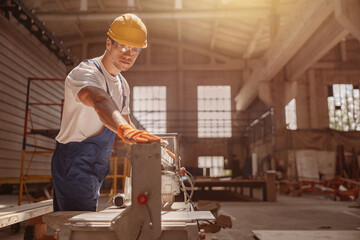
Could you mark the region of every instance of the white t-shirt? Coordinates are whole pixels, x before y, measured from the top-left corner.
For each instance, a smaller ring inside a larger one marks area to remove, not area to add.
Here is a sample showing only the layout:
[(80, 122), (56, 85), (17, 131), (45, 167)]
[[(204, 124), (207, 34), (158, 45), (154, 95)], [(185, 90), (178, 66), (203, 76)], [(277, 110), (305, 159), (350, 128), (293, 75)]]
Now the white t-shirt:
[[(94, 63), (88, 60), (82, 62), (69, 73), (65, 81), (65, 94), (63, 112), (59, 134), (57, 135), (56, 140), (61, 143), (76, 142), (80, 142), (90, 137), (99, 135), (105, 128), (104, 124), (100, 120), (94, 109), (81, 103), (77, 96), (78, 92), (83, 88), (87, 86), (92, 86), (100, 88), (107, 92), (106, 81), (107, 81), (110, 95), (121, 111), (121, 115), (129, 115), (130, 113), (129, 103), (130, 95), (130, 89), (128, 84), (124, 77), (121, 76), (123, 88), (121, 82), (119, 76), (114, 77), (107, 72), (101, 61), (101, 56), (93, 59), (98, 63), (101, 68), (103, 73), (98, 70)], [(123, 89), (124, 88), (126, 99), (123, 109)]]

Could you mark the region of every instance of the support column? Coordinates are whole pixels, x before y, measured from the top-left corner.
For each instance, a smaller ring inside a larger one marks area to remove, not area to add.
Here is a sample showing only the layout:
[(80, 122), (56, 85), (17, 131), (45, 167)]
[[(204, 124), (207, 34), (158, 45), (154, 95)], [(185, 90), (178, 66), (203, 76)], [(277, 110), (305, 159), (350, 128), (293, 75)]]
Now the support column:
[(315, 76), (315, 71), (314, 69), (310, 69), (308, 72), (309, 90), (309, 100), (310, 120), (310, 128), (319, 128), (317, 112), (318, 112), (317, 105), (317, 88)]
[(309, 91), (309, 99), (310, 121), (310, 129), (321, 129), (329, 127), (329, 122), (327, 96), (327, 86), (323, 86), (321, 79), (316, 79), (315, 69), (311, 69), (308, 71)]
[(284, 140), (279, 140), (284, 138), (286, 128), (285, 115), (285, 96), (286, 82), (283, 81), (283, 77), (281, 73), (276, 76), (272, 82), (262, 83), (259, 87), (258, 95), (261, 100), (267, 105), (273, 107), (274, 112), (273, 119), (273, 125), (275, 133), (274, 137), (275, 145), (275, 149), (282, 149), (284, 144), (285, 144)]
[(275, 167), (282, 166), (286, 165), (287, 160), (285, 155), (286, 150), (288, 146), (286, 132), (287, 134), (286, 127), (285, 115), (286, 95), (287, 84), (284, 80), (284, 77), (281, 71), (274, 79), (270, 89), (271, 91), (271, 97), (274, 114), (273, 112), (273, 123), (274, 133), (272, 141), (272, 148), (273, 152), (272, 156), (274, 159)]
[(305, 79), (300, 81), (295, 82), (292, 84), (296, 84), (296, 108), (297, 128), (300, 129), (310, 129), (311, 127), (311, 123), (310, 116), (311, 118), (310, 109), (311, 103), (310, 105), (309, 88), (309, 83), (306, 81), (307, 77), (305, 74)]

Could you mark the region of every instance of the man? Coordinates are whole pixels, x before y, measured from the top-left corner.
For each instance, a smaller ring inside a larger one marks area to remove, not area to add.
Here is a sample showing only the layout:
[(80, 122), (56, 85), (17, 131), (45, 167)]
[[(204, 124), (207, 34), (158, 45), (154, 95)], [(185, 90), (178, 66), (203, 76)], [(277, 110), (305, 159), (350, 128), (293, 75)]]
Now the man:
[(124, 14), (114, 20), (107, 34), (105, 53), (101, 56), (93, 59), (83, 61), (68, 74), (65, 83), (65, 96), (63, 113), (59, 135), (56, 137), (57, 143), (52, 160), (52, 175), (54, 187), (54, 211), (96, 211), (100, 187), (108, 171), (109, 160), (116, 132), (127, 143), (141, 143), (161, 141), (160, 138), (145, 131), (135, 129), (129, 117), (129, 105), (130, 93), (129, 86), (120, 72), (128, 70), (134, 63), (142, 48), (147, 48), (147, 31), (145, 25), (135, 14)]

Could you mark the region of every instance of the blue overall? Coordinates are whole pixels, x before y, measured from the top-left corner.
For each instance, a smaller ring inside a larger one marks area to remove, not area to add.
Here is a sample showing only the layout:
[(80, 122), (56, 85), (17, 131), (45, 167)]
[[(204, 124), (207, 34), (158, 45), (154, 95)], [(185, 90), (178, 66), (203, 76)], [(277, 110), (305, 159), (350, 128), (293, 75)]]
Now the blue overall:
[[(51, 170), (54, 189), (53, 203), (54, 211), (96, 211), (100, 188), (109, 170), (109, 161), (115, 137), (115, 133), (107, 128), (101, 134), (86, 139), (81, 142), (71, 142), (64, 144), (57, 142), (51, 164)], [(90, 61), (94, 63), (101, 73), (101, 69), (97, 62), (91, 59)], [(123, 90), (123, 108), (125, 99), (125, 93)], [(108, 86), (106, 82), (107, 92), (110, 95)], [(123, 87), (121, 76), (119, 75), (122, 87)]]

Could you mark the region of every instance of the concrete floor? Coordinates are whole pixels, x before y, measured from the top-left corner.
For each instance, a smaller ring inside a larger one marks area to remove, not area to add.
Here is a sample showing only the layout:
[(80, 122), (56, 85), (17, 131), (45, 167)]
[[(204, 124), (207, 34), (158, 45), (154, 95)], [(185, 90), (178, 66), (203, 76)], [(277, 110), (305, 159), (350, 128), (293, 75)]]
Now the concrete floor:
[(231, 216), (233, 223), (232, 229), (221, 230), (220, 232), (216, 233), (214, 239), (229, 240), (254, 240), (252, 230), (360, 230), (360, 208), (349, 208), (349, 206), (355, 206), (355, 202), (337, 202), (327, 199), (322, 196), (313, 195), (304, 195), (301, 197), (292, 197), (282, 195), (278, 196), (278, 201), (274, 203), (266, 202), (222, 202), (220, 214)]
[[(273, 203), (257, 201), (253, 202), (221, 202), (221, 207), (219, 214), (229, 215), (234, 223), (232, 229), (223, 229), (219, 232), (213, 235), (211, 239), (226, 240), (254, 240), (251, 230), (347, 230), (356, 230), (360, 231), (360, 208), (349, 208), (349, 206), (355, 206), (355, 202), (335, 202), (324, 197), (312, 194), (308, 194), (301, 197), (293, 197), (282, 195), (278, 195), (278, 201)], [(5, 240), (18, 240), (23, 239), (23, 226), (20, 232), (12, 235), (10, 227), (0, 229), (0, 239)], [(16, 204), (17, 196), (7, 195), (0, 195), (0, 207), (5, 205)], [(107, 198), (102, 198), (99, 205), (102, 206), (106, 205)]]

